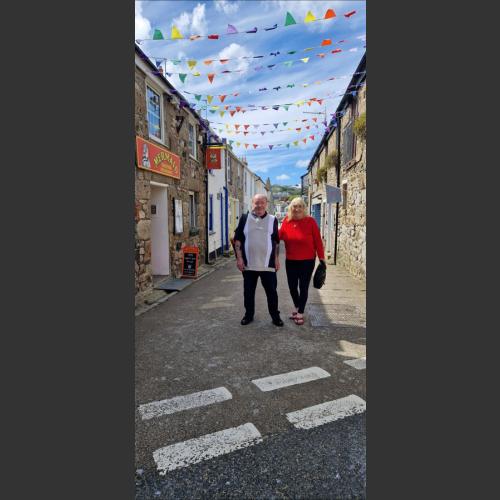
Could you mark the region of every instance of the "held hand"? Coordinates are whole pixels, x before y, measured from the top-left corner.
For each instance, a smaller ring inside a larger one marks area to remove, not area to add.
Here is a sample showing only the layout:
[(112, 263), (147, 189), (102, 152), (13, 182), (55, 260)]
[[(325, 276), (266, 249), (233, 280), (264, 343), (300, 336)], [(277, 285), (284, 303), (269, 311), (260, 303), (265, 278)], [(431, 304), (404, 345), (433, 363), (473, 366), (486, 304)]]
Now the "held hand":
[(238, 258), (237, 261), (237, 267), (239, 271), (243, 272), (245, 265), (244, 267), (244, 262), (242, 258)]
[(276, 267), (276, 271), (279, 271), (280, 267), (280, 262), (278, 258), (275, 263)]

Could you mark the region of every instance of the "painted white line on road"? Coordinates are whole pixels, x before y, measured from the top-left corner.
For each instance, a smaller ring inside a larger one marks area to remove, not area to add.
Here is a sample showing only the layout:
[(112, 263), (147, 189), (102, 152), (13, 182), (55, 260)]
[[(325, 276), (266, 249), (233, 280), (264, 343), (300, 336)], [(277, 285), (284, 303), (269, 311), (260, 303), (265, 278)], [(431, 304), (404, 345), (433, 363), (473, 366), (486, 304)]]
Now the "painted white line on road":
[(358, 370), (366, 369), (366, 357), (362, 357), (362, 358), (344, 361), (344, 363), (353, 367)]
[(349, 395), (349, 396), (286, 414), (287, 419), (297, 428), (302, 429), (309, 429), (362, 412), (366, 411), (366, 401), (355, 395)]
[(138, 410), (143, 420), (145, 420), (181, 411), (204, 406), (232, 399), (231, 393), (224, 387), (207, 390), (199, 392), (144, 404), (139, 406)]
[(274, 390), (289, 386), (312, 381), (330, 376), (330, 374), (324, 370), (318, 367), (311, 367), (306, 369), (286, 373), (253, 380), (252, 381), (260, 390), (265, 392)]
[(240, 426), (224, 430), (161, 448), (157, 450), (153, 453), (153, 457), (157, 466), (159, 473), (163, 475), (168, 471), (187, 466), (247, 447), (258, 443), (262, 441), (262, 437), (260, 433), (252, 423), (247, 423)]

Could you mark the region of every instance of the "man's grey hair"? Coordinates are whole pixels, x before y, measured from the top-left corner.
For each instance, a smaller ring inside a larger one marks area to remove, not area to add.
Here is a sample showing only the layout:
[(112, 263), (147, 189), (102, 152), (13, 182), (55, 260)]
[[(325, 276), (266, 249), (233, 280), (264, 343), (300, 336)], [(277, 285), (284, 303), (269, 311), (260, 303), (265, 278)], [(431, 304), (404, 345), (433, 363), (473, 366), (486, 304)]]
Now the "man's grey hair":
[(252, 201), (256, 201), (258, 199), (256, 198), (263, 197), (267, 202), (267, 196), (265, 194), (259, 193), (253, 196)]

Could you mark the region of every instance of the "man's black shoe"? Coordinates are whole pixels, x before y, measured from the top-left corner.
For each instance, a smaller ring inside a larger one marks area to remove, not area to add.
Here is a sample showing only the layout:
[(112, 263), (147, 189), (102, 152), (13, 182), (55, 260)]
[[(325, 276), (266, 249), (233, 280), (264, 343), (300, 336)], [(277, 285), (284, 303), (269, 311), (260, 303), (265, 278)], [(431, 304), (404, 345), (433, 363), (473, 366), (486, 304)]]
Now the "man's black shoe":
[(241, 321), (241, 325), (246, 325), (253, 321), (253, 318), (250, 318), (245, 316)]
[(272, 319), (273, 324), (280, 327), (284, 326), (284, 324), (280, 317), (279, 316)]

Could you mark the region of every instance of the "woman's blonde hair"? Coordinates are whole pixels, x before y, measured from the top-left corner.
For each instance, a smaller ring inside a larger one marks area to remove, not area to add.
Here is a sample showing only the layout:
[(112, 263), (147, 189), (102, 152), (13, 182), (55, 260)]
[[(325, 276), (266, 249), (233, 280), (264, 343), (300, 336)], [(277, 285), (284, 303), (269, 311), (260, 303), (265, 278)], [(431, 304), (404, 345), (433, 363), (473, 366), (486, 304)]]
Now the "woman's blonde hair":
[(288, 220), (291, 220), (292, 216), (292, 205), (301, 205), (304, 209), (304, 215), (308, 215), (306, 213), (306, 206), (304, 201), (301, 197), (297, 197), (292, 200), (288, 206), (287, 211), (287, 216)]

